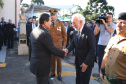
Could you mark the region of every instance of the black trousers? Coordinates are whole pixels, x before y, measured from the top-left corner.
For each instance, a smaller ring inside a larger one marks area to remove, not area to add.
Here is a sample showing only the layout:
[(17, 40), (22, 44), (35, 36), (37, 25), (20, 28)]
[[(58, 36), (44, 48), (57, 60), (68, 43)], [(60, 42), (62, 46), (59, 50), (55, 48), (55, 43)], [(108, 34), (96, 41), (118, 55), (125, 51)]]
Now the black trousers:
[(36, 75), (37, 84), (48, 84), (49, 82), (49, 74), (45, 75), (41, 75), (43, 76)]
[(1, 48), (3, 44), (2, 45), (3, 40), (2, 42), (3, 39), (3, 36), (1, 34), (0, 36), (0, 48)]
[(5, 47), (6, 45), (6, 33), (2, 34), (4, 35), (4, 40), (3, 40)]
[(8, 48), (13, 48), (13, 34), (9, 34), (11, 35), (8, 35)]
[(76, 65), (76, 84), (89, 84), (91, 73), (92, 71), (92, 67), (88, 67), (85, 72), (80, 71), (83, 69), (77, 64)]

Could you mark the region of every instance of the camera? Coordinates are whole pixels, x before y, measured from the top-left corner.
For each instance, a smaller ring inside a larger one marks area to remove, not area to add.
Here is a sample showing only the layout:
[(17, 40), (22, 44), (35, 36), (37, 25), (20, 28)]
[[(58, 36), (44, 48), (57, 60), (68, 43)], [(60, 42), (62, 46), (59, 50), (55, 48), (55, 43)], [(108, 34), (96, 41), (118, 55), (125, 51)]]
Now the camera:
[(106, 13), (102, 14), (102, 15), (97, 18), (99, 19), (96, 19), (96, 23), (100, 23), (98, 24), (103, 23), (101, 19), (104, 19), (106, 23), (106, 20), (108, 17)]

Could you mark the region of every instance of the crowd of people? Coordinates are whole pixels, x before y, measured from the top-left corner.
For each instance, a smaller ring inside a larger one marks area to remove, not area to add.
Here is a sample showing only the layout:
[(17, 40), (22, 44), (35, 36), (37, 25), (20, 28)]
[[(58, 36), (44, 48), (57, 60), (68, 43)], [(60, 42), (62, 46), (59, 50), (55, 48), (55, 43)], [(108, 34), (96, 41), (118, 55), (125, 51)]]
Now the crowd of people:
[[(85, 17), (81, 14), (77, 13), (73, 15), (71, 21), (73, 22), (62, 22), (57, 19), (57, 10), (53, 9), (49, 10), (50, 14), (50, 15), (46, 13), (41, 14), (38, 21), (38, 25), (36, 22), (36, 18), (28, 18), (26, 25), (27, 45), (29, 48), (30, 71), (36, 76), (37, 84), (48, 84), (48, 79), (56, 76), (55, 69), (56, 65), (57, 67), (57, 76), (58, 80), (62, 81), (62, 75), (61, 77), (62, 70), (62, 66), (61, 61), (64, 56), (67, 56), (68, 53), (72, 51), (75, 56), (76, 81), (76, 84), (89, 84), (90, 77), (91, 75), (92, 69), (94, 66), (94, 62), (98, 62), (98, 69), (99, 75), (104, 84), (126, 84), (126, 65), (125, 67), (126, 61), (126, 12), (123, 12), (119, 14), (117, 24), (113, 23), (112, 21), (113, 17), (113, 13), (108, 13), (106, 14), (107, 18), (105, 19), (100, 19), (101, 21), (100, 23), (92, 19), (92, 21), (87, 24), (86, 23)], [(6, 22), (5, 22), (3, 17), (1, 18), (0, 29), (0, 50), (2, 49), (2, 45), (6, 46), (7, 44), (7, 48), (13, 48), (13, 42), (14, 30), (15, 26), (10, 19)], [(116, 34), (114, 35), (115, 30), (116, 30)]]
[[(71, 25), (71, 23), (64, 22), (64, 23), (56, 19), (57, 17), (56, 12), (58, 11), (54, 10), (50, 10), (50, 15), (45, 13), (40, 15), (39, 21), (39, 25), (33, 30), (32, 31), (30, 35), (31, 47), (31, 54), (30, 69), (33, 74), (36, 75), (37, 80), (37, 84), (48, 84), (48, 79), (56, 76), (55, 72), (56, 62), (57, 59), (57, 76), (60, 81), (62, 80), (61, 72), (62, 73), (61, 59), (65, 56), (70, 52), (75, 49), (75, 58), (76, 78), (76, 84), (89, 84), (89, 82), (92, 70), (95, 61), (98, 61), (98, 65), (99, 69), (98, 70), (101, 78), (103, 82), (103, 84), (126, 84), (126, 74), (125, 76), (126, 69), (126, 65), (125, 67), (126, 61), (126, 52), (125, 54), (126, 48), (125, 44), (126, 38), (126, 12), (120, 13), (118, 18), (119, 20), (116, 24), (112, 22), (113, 17), (113, 13), (107, 13), (107, 17), (109, 17), (105, 19), (107, 20), (101, 19), (102, 23), (97, 23), (93, 18), (92, 22), (91, 22), (86, 25), (85, 18), (84, 16), (78, 13), (73, 15), (72, 18), (72, 25), (73, 26), (68, 26), (69, 23)], [(116, 29), (117, 35), (116, 33), (113, 37), (114, 33), (115, 29)]]
[(9, 18), (8, 22), (4, 21), (4, 17), (1, 18), (0, 27), (0, 52), (2, 49), (3, 44), (5, 46), (7, 46), (7, 50), (8, 49), (12, 48), (13, 50), (13, 43), (14, 37), (15, 31), (14, 33), (14, 28), (16, 28), (15, 24), (11, 22), (13, 21), (10, 19)]

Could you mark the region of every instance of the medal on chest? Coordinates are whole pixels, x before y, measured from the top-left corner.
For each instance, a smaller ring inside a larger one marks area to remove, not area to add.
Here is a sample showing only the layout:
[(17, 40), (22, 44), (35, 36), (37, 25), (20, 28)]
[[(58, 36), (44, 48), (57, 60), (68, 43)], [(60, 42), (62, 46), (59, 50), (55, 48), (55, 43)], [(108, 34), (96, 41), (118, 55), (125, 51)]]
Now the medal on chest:
[(57, 30), (60, 31), (61, 31), (61, 26), (57, 26)]

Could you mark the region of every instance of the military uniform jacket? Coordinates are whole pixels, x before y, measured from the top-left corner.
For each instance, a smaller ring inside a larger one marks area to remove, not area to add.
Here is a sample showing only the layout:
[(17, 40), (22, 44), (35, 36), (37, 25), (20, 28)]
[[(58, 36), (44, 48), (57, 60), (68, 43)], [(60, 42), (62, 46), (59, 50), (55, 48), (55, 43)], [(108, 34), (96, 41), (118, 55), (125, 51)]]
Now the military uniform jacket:
[(108, 55), (108, 57), (106, 61), (106, 63), (105, 72), (108, 77), (117, 77), (118, 79), (122, 79), (126, 80), (126, 38), (121, 37), (120, 39), (120, 37), (116, 35), (117, 36), (112, 37), (112, 38), (109, 42), (109, 43), (106, 48), (105, 51)]
[(62, 49), (63, 46), (66, 46), (67, 40), (67, 36), (64, 26), (63, 22), (62, 22), (58, 20), (56, 20), (54, 27), (53, 27), (52, 23), (49, 30), (47, 31), (51, 34), (54, 45), (59, 49)]

